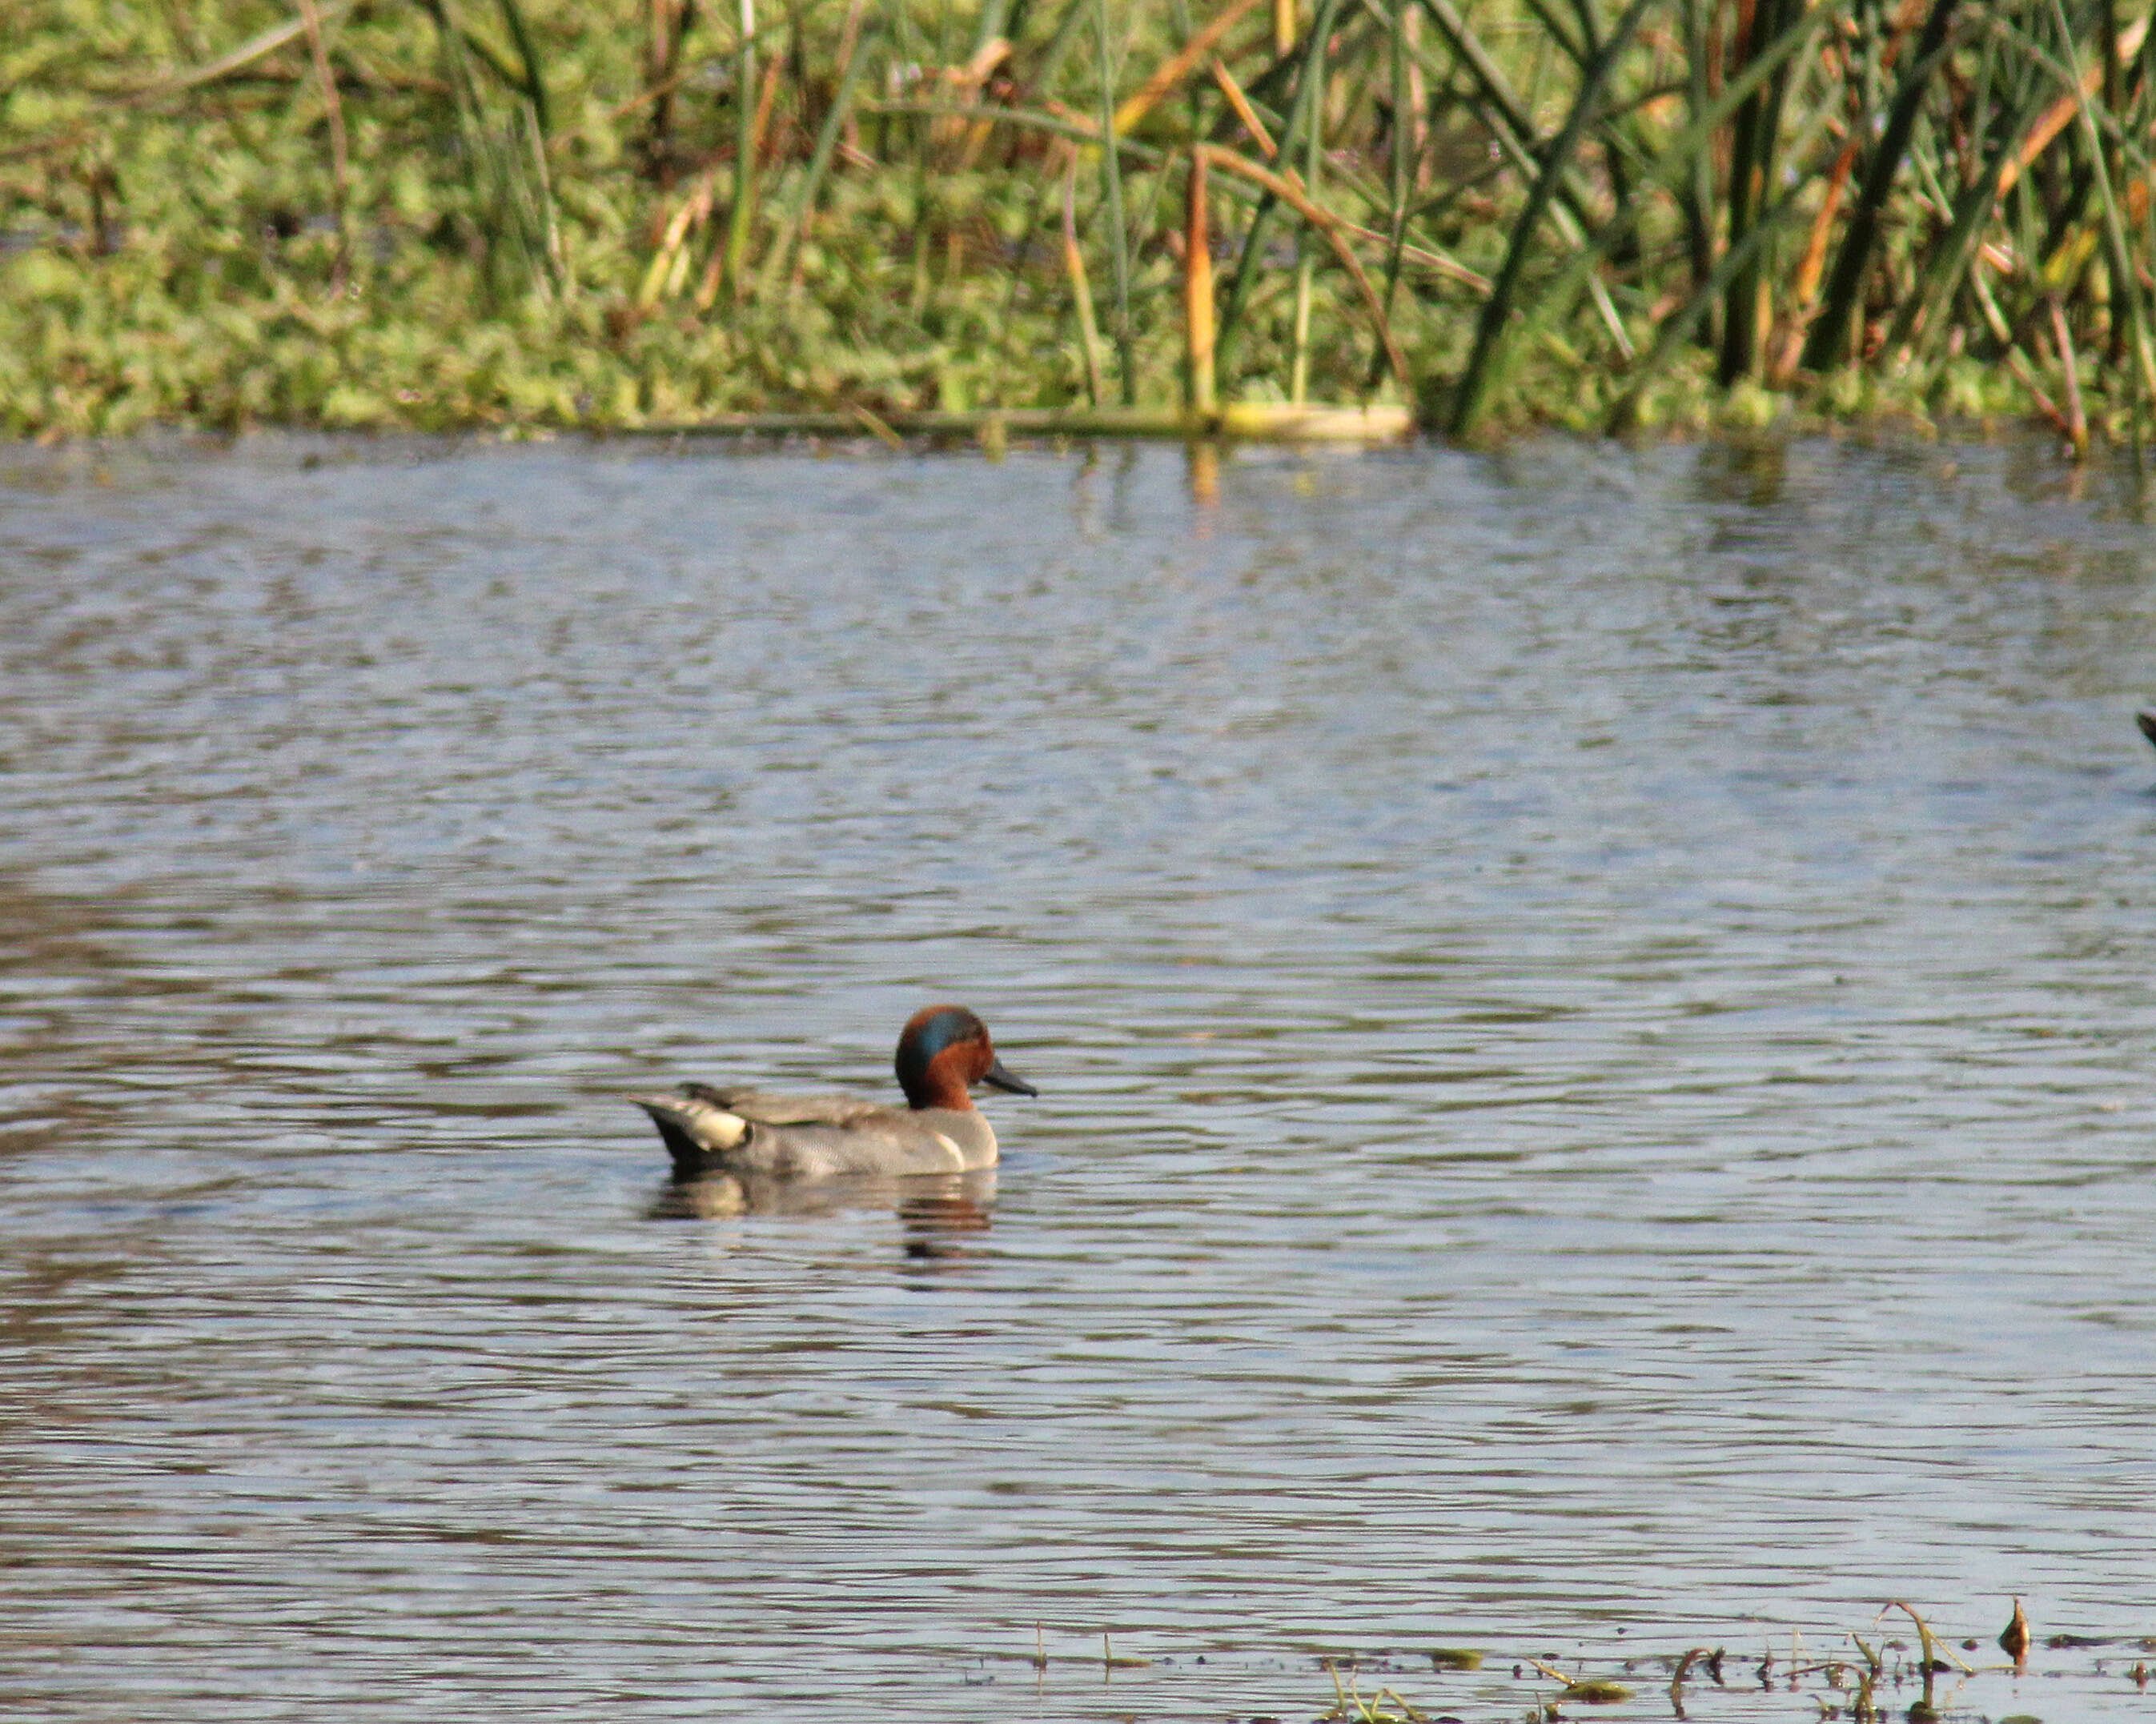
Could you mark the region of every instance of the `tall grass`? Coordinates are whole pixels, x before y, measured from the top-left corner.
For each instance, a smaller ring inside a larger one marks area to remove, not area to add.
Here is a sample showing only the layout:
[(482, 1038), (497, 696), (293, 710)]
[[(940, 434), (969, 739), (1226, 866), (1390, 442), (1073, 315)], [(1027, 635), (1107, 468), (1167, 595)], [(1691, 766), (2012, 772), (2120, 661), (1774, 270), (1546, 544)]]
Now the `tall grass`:
[(224, 0), (125, 8), (100, 0), (0, 0), (0, 420), (16, 432), (111, 428), (150, 417), (384, 423), (495, 418), (611, 423), (741, 407), (947, 408), (1394, 397), (1457, 436), (1530, 418), (1620, 428), (1786, 395), (1825, 407), (2041, 413), (2081, 445), (2092, 423), (2139, 439), (2156, 395), (2149, 182), (2156, 59), (2148, 18), (2113, 0)]

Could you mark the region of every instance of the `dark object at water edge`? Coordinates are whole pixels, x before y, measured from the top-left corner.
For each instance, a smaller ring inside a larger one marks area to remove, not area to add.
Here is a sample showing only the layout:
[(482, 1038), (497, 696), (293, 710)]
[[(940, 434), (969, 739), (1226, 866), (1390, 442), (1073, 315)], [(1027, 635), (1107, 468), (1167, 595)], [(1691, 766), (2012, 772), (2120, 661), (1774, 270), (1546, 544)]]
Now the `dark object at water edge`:
[(1998, 1637), (1998, 1644), (2015, 1661), (2017, 1671), (2025, 1665), (2031, 1639), (2030, 1629), (2020, 1597), (2013, 1599), (2012, 1614), (2010, 1622)]

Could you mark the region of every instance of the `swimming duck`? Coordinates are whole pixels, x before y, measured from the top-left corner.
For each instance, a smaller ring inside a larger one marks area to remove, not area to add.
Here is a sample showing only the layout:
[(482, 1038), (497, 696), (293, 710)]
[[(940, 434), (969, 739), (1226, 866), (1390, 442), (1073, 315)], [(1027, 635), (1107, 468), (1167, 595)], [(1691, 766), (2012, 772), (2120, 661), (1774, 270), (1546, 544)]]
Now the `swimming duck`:
[(843, 1095), (787, 1096), (748, 1089), (718, 1089), (698, 1083), (682, 1084), (675, 1094), (629, 1096), (651, 1117), (672, 1157), (677, 1183), (724, 1173), (777, 1180), (814, 1180), (852, 1174), (904, 1175), (959, 1172), (990, 1167), (998, 1159), (998, 1143), (988, 1120), (974, 1108), (968, 1091), (976, 1083), (1032, 1097), (1039, 1091), (1003, 1066), (979, 1017), (961, 1006), (925, 1007), (907, 1021), (897, 1047), (894, 1067), (908, 1105), (904, 1110)]

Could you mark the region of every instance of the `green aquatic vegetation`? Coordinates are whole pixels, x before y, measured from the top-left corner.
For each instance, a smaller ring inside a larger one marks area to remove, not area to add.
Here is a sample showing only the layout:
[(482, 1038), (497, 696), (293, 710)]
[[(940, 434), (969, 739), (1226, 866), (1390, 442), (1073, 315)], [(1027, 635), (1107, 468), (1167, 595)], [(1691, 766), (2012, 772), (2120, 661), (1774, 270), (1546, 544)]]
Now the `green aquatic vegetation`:
[[(1588, 1707), (1620, 1706), (1640, 1697), (1640, 1680), (1659, 1670), (1668, 1673), (1666, 1696), (1671, 1716), (1706, 1716), (1733, 1693), (1749, 1690), (1762, 1706), (1767, 1695), (1780, 1696), (1790, 1718), (1845, 1718), (1856, 1724), (1974, 1716), (1984, 1701), (1998, 1702), (1998, 1682), (2025, 1677), (2026, 1661), (1972, 1665), (1962, 1656), (1983, 1644), (1974, 1634), (1949, 1642), (1919, 1610), (1898, 1600), (1882, 1607), (1874, 1624), (1905, 1614), (1916, 1633), (1907, 1639), (1866, 1638), (1867, 1631), (1846, 1634), (1848, 1650), (1810, 1654), (1804, 1633), (1790, 1630), (1785, 1657), (1771, 1640), (1753, 1659), (1718, 1645), (1652, 1653), (1634, 1642), (1558, 1662), (1519, 1654), (1493, 1653), (1494, 1670), (1476, 1653), (1433, 1653), (1435, 1672), (1477, 1670), (1473, 1679), (1446, 1682), (1446, 1702), (1423, 1701), (1443, 1717), (1470, 1701), (1485, 1712), (1554, 1721)], [(1404, 1721), (1428, 1716), (1410, 1697), (1389, 1686), (1372, 1697), (1359, 1689), (1360, 1675), (1395, 1670), (1390, 1654), (1320, 1658), (1334, 1693), (1327, 1719)], [(2081, 1675), (2100, 1683), (2124, 1680), (2144, 1689), (2153, 1680), (2145, 1660), (2108, 1671), (2101, 1658)], [(2085, 1653), (2119, 1646), (2121, 1639), (2057, 1633), (2041, 1643), (2047, 1652)], [(2016, 1711), (2002, 1716), (2001, 1724), (2037, 1724), (2031, 1716)], [(2143, 1652), (2156, 1649), (2156, 1636), (2123, 1642)], [(2046, 1675), (2070, 1676), (2054, 1662)], [(2015, 1619), (2028, 1627), (2017, 1600)]]
[(1101, 1660), (1104, 1673), (1121, 1669), (1137, 1669), (1147, 1667), (1152, 1661), (1144, 1657), (1115, 1655), (1109, 1634), (1104, 1632), (1101, 1638), (1102, 1646)]
[(1332, 1682), (1335, 1698), (1334, 1707), (1320, 1716), (1328, 1720), (1353, 1721), (1353, 1724), (1409, 1724), (1429, 1716), (1411, 1706), (1389, 1687), (1381, 1687), (1374, 1696), (1366, 1697), (1360, 1692), (1358, 1678), (1352, 1670), (1345, 1684), (1335, 1661), (1328, 1658), (1322, 1662)]
[(553, 0), (211, 0), (195, 7), (0, 0), (0, 432), (14, 436), (112, 434), (148, 423), (626, 428), (784, 410), (906, 413), (1137, 406), (1157, 413), (1221, 403), (1396, 402), (1461, 438), (1538, 423), (1598, 431), (1757, 424), (1794, 415), (2046, 418), (2077, 449), (2104, 434), (2138, 443), (2156, 398), (2150, 185), (2156, 61), (2148, 18), (2104, 0), (651, 0), (593, 8)]

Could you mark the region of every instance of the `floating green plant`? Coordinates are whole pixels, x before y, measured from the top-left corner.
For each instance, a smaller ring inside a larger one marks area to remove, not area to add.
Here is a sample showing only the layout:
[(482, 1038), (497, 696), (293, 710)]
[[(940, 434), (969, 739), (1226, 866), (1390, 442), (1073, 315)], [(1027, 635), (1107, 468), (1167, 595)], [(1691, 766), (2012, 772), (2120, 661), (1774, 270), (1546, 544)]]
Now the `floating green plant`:
[(1343, 1685), (1336, 1660), (1327, 1658), (1322, 1664), (1333, 1682), (1335, 1701), (1333, 1708), (1322, 1716), (1324, 1719), (1354, 1721), (1354, 1724), (1408, 1724), (1427, 1717), (1389, 1687), (1381, 1687), (1374, 1696), (1365, 1697), (1360, 1693), (1358, 1675), (1351, 1670), (1348, 1680)]

